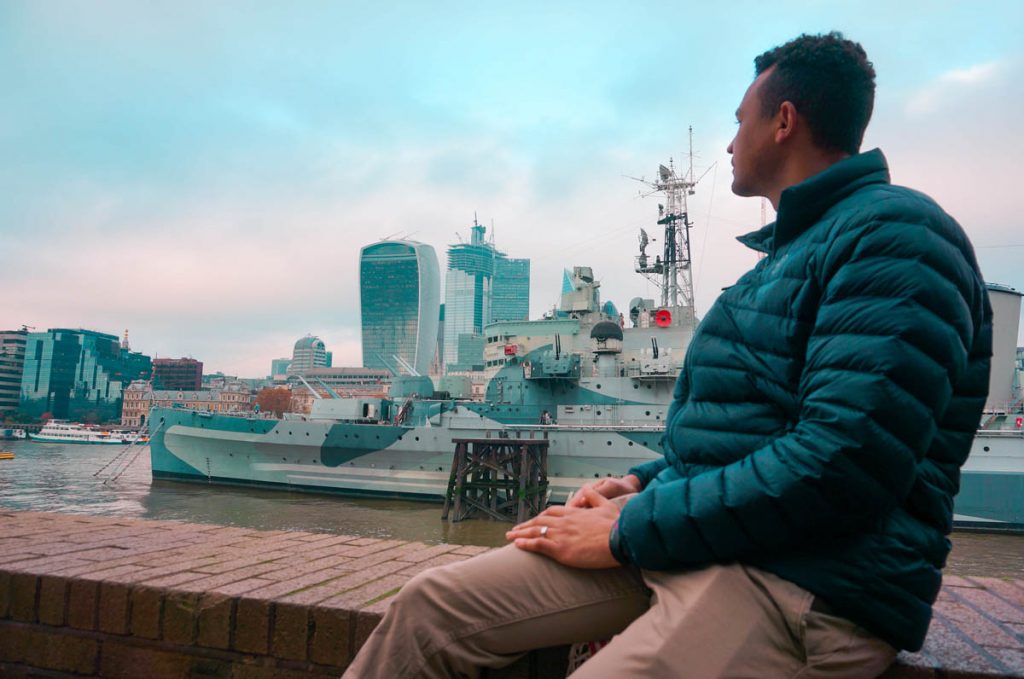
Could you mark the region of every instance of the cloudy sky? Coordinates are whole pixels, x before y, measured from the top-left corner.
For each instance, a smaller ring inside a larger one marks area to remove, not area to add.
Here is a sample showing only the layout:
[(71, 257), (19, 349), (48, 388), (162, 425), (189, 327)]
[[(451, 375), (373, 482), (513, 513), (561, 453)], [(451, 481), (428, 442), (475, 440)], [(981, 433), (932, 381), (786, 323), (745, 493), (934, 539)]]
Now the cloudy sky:
[(603, 295), (623, 308), (632, 296), (656, 296), (656, 289), (631, 271), (639, 227), (654, 231), (658, 198), (641, 198), (632, 176), (654, 177), (660, 162), (685, 163), (688, 127), (692, 125), (695, 172), (705, 174), (690, 205), (698, 315), (755, 260), (734, 238), (760, 225), (760, 200), (732, 197), (727, 145), (735, 129), (733, 112), (753, 75), (753, 56), (800, 33), (838, 29), (863, 43), (879, 74), (876, 110), (864, 144), (886, 151), (895, 181), (928, 192), (962, 223), (976, 245), (986, 278), (1024, 290), (1024, 229), (1022, 185), (1024, 86), (1024, 2), (539, 2), (122, 2), (0, 2), (0, 327), (83, 327), (118, 334), (129, 328), (133, 349), (165, 357), (193, 356), (213, 370), (246, 376), (266, 375), (273, 357), (289, 355), (295, 339), (309, 332), (323, 337), (339, 366), (360, 363), (357, 249), (384, 236), (404, 235), (432, 244), (440, 254), (479, 217), (505, 252), (533, 260), (531, 308), (535, 316), (556, 302), (563, 268), (590, 264), (603, 282)]

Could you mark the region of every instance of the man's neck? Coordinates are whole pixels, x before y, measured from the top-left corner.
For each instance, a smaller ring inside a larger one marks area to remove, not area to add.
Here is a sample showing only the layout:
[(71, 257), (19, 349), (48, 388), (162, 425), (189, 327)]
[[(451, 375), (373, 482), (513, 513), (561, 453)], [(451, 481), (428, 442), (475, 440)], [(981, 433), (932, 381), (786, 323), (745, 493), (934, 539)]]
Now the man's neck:
[(786, 189), (801, 183), (807, 179), (827, 169), (839, 161), (850, 157), (849, 153), (838, 151), (823, 151), (816, 148), (812, 148), (806, 152), (792, 155), (783, 167), (776, 185), (765, 194), (777, 213), (779, 206), (779, 202), (782, 192)]

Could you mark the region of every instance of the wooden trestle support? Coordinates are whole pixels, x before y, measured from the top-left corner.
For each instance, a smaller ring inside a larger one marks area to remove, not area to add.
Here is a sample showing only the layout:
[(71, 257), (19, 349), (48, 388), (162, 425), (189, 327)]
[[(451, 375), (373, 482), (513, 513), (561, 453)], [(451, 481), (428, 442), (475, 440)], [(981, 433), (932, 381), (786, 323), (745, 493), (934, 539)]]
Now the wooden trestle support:
[(495, 519), (519, 523), (539, 513), (545, 508), (548, 488), (547, 470), (548, 438), (539, 439), (499, 438), (454, 438), (455, 451), (441, 519), (457, 522), (481, 514)]

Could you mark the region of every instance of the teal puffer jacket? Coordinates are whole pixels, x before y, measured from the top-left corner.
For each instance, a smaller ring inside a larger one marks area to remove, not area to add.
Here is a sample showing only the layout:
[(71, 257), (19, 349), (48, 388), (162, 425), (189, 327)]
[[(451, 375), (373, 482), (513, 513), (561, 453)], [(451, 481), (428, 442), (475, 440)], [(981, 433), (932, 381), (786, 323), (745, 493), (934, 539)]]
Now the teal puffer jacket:
[(619, 552), (641, 568), (664, 570), (740, 560), (774, 573), (824, 598), (833, 609), (900, 648), (916, 650), (923, 644), (948, 550), (954, 495), (987, 394), (991, 345), (991, 308), (971, 245), (958, 224), (925, 195), (891, 185), (883, 153), (876, 150), (846, 159), (782, 193), (777, 222), (739, 240), (768, 255), (716, 300), (691, 342), (666, 421), (663, 458), (634, 468), (645, 489), (622, 509), (617, 536)]

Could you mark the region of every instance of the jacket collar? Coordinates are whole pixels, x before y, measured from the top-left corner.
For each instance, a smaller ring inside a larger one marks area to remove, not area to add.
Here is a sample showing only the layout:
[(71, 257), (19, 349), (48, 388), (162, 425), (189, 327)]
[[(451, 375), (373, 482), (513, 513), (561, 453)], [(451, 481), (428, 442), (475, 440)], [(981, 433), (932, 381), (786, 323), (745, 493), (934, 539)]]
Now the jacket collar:
[(880, 149), (875, 149), (839, 161), (823, 171), (798, 184), (785, 189), (781, 194), (776, 221), (760, 229), (736, 238), (745, 245), (760, 252), (772, 252), (779, 246), (793, 239), (818, 220), (829, 208), (859, 189), (870, 184), (888, 184), (890, 180), (886, 159)]

